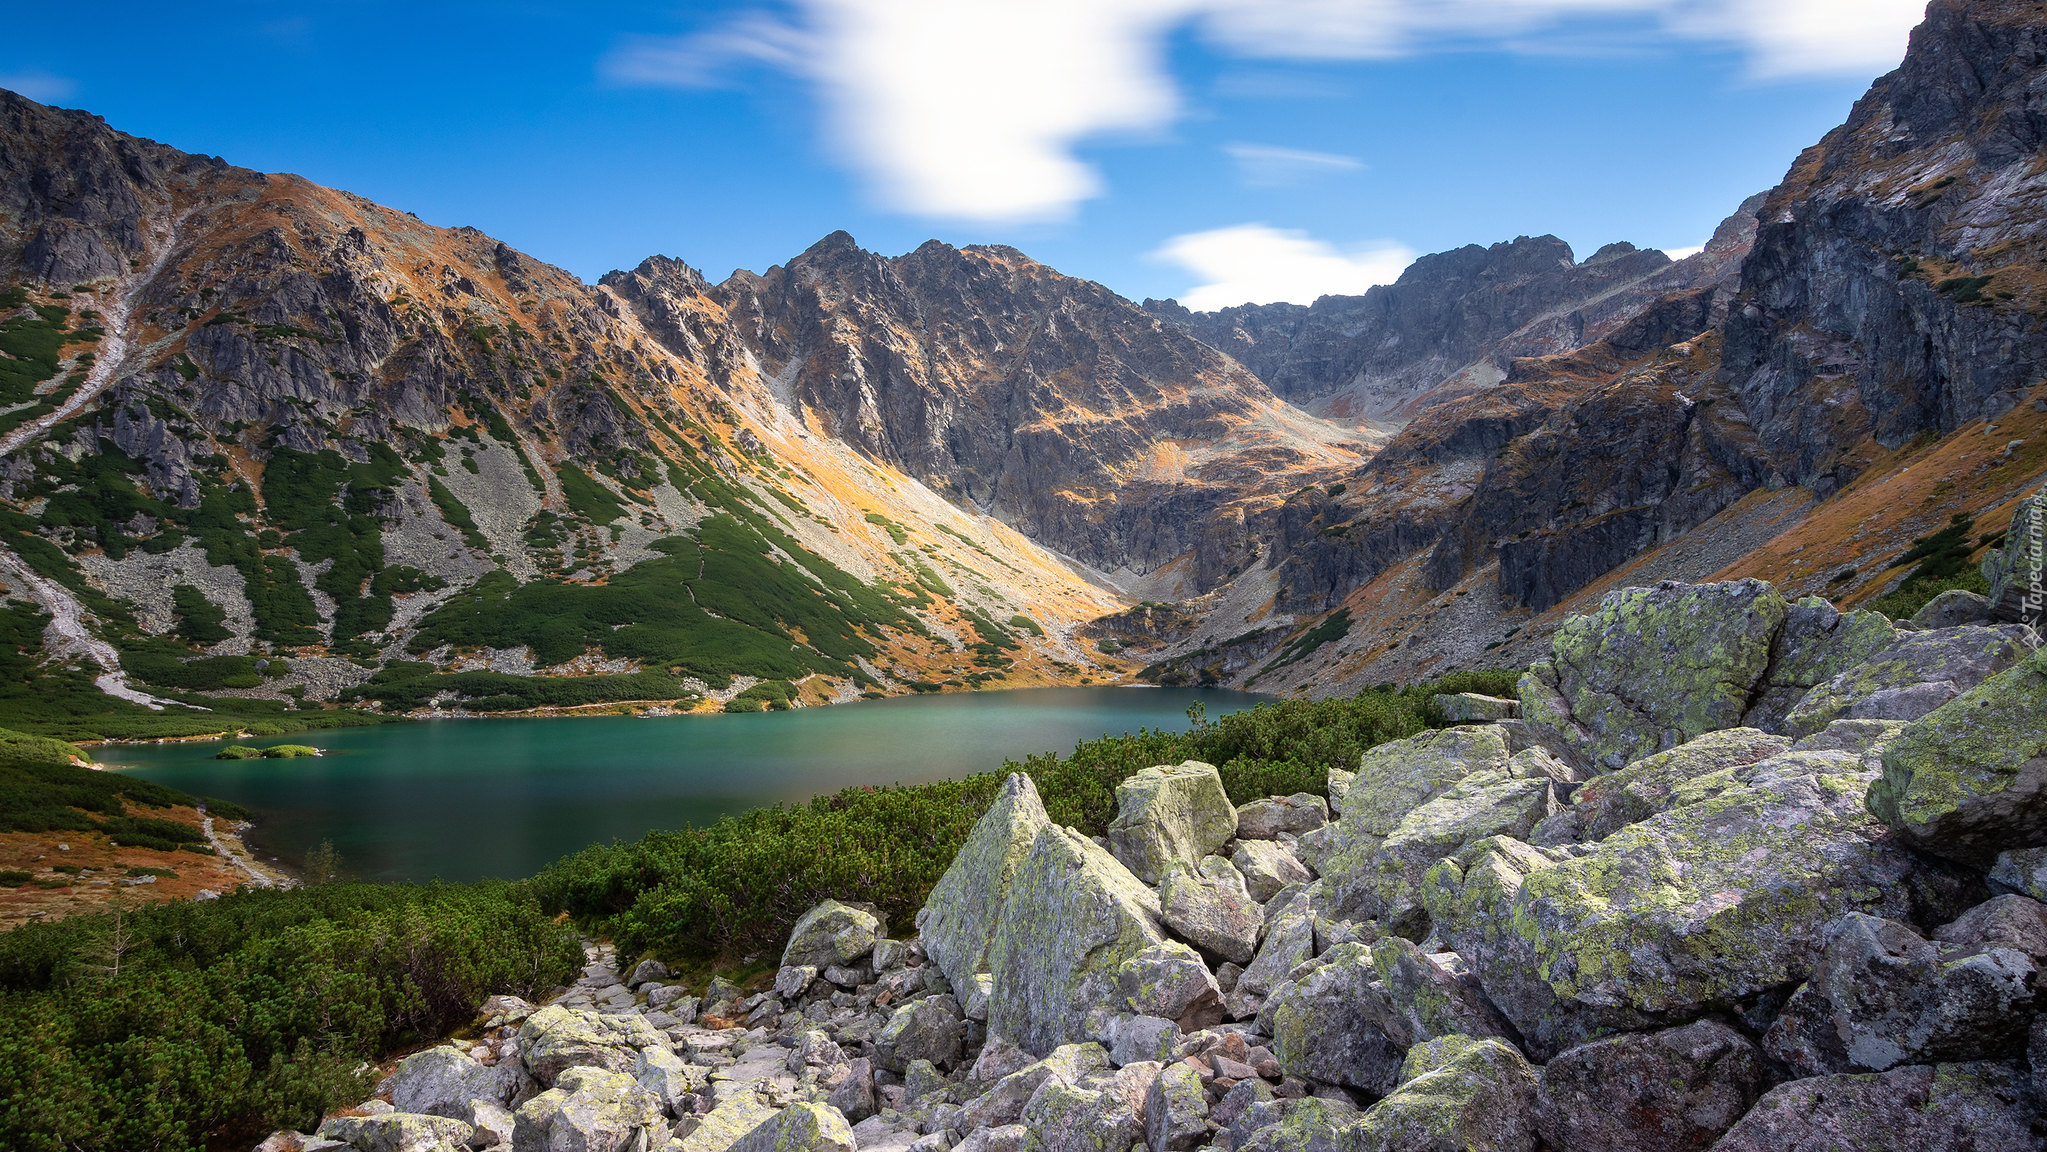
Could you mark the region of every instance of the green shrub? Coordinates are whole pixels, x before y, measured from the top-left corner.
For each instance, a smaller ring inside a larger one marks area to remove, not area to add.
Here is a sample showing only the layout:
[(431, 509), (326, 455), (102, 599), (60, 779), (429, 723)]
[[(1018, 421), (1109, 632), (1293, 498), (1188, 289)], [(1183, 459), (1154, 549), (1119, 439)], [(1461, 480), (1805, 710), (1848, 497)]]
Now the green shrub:
[(265, 758), (297, 758), (316, 757), (320, 755), (320, 750), (314, 747), (300, 744), (283, 744), (265, 748), (262, 753)]
[(27, 871), (13, 870), (0, 870), (0, 885), (14, 887), (28, 884), (33, 878), (33, 874)]
[(213, 758), (219, 760), (243, 760), (260, 758), (263, 754), (261, 749), (243, 745), (228, 745), (216, 753)]
[(1913, 547), (1889, 566), (1895, 568), (1917, 563), (1897, 589), (1868, 603), (1867, 607), (1894, 619), (1908, 619), (1943, 592), (1957, 589), (1987, 594), (1988, 585), (1978, 566), (1971, 563), (1973, 518), (1966, 514), (1955, 514), (1947, 526), (1932, 534), (1915, 540)]

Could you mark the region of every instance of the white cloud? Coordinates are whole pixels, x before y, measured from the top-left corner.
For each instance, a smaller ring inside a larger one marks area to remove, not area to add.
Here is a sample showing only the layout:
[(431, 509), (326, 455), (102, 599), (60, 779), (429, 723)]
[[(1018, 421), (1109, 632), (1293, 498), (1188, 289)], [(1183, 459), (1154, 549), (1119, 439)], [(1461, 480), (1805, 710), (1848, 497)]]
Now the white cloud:
[(1661, 250), (1672, 260), (1676, 261), (1683, 260), (1701, 253), (1706, 249), (1704, 245), (1697, 246), (1675, 247), (1667, 247)]
[(1247, 59), (1373, 59), (1451, 48), (1490, 48), (1529, 52), (1572, 52), (1590, 26), (1618, 28), (1647, 41), (1708, 43), (1735, 47), (1761, 78), (1873, 73), (1895, 64), (1925, 0), (783, 0), (788, 16), (754, 14), (694, 36), (627, 41), (603, 62), (604, 74), (623, 83), (698, 87), (728, 83), (734, 64), (767, 64), (813, 82), (825, 101), (827, 140), (891, 208), (921, 215), (987, 221), (1056, 217), (1101, 191), (1100, 175), (1076, 155), (1077, 146), (1106, 135), (1161, 131), (1179, 115), (1178, 94), (1162, 59), (1168, 33), (1194, 24), (1225, 54)]
[(1314, 176), (1337, 172), (1362, 170), (1365, 166), (1361, 160), (1352, 156), (1315, 151), (1245, 143), (1234, 143), (1224, 147), (1224, 152), (1235, 160), (1245, 184), (1255, 188), (1276, 188), (1296, 185)]
[(14, 73), (0, 73), (0, 87), (41, 103), (49, 103), (68, 99), (76, 94), (77, 86), (72, 79), (37, 70)]
[(1388, 243), (1365, 247), (1346, 253), (1303, 232), (1253, 223), (1175, 236), (1152, 255), (1181, 266), (1199, 280), (1198, 286), (1179, 297), (1182, 304), (1195, 311), (1209, 311), (1244, 303), (1295, 302), (1305, 304), (1327, 294), (1358, 294), (1375, 285), (1394, 282), (1417, 254), (1404, 246)]

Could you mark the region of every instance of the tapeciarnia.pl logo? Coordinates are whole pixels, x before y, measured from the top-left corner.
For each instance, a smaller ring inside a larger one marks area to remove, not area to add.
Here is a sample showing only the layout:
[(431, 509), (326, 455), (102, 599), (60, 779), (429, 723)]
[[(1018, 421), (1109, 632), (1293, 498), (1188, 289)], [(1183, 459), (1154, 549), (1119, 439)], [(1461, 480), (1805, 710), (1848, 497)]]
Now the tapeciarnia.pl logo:
[(2047, 604), (2047, 588), (2043, 588), (2043, 579), (2047, 576), (2047, 548), (2047, 499), (2032, 502), (2027, 515), (2027, 530), (2024, 554), (2027, 571), (2026, 595), (2021, 600), (2023, 618), (2037, 624)]

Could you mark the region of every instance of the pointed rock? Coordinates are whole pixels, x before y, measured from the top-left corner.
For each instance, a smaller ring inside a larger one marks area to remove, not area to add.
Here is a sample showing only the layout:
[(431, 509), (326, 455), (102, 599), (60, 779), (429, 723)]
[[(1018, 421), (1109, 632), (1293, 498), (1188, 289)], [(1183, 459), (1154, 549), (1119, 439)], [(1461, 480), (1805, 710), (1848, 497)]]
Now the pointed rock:
[(965, 988), (974, 975), (987, 970), (989, 946), (995, 934), (997, 914), (1012, 881), (1040, 834), (1050, 823), (1036, 789), (1028, 777), (1016, 772), (1006, 779), (994, 802), (979, 820), (927, 900), (921, 915), (920, 934), (926, 952), (956, 988)]

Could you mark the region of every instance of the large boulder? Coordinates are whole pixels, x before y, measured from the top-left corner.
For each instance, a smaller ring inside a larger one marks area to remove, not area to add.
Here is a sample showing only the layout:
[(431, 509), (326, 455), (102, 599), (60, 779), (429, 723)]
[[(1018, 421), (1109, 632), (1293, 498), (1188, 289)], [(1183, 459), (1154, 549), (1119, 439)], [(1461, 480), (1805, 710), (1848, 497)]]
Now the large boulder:
[(1784, 731), (1785, 717), (1814, 687), (1873, 656), (1898, 635), (1888, 618), (1875, 611), (1839, 612), (1821, 597), (1809, 596), (1790, 606), (1772, 644), (1770, 661), (1761, 683), (1750, 688), (1752, 700), (1741, 721), (1744, 726), (1775, 732)]
[(1913, 628), (1923, 630), (1948, 628), (1972, 624), (1989, 624), (1996, 620), (1995, 605), (1987, 596), (1961, 589), (1951, 589), (1936, 596), (1913, 615), (1910, 622)]
[(763, 1101), (755, 1091), (747, 1090), (737, 1092), (721, 1101), (698, 1121), (694, 1129), (681, 1139), (679, 1152), (728, 1152), (734, 1143), (772, 1118), (778, 1110)]
[(1814, 687), (1786, 716), (1785, 731), (1801, 737), (1818, 731), (1836, 719), (1915, 720), (2029, 656), (2038, 646), (2038, 637), (2025, 625), (2006, 624), (1989, 627), (1972, 625), (1905, 633), (1863, 662)]
[(475, 1131), (470, 1124), (452, 1118), (399, 1112), (375, 1116), (329, 1118), (320, 1128), (319, 1136), (345, 1143), (358, 1152), (458, 1152), (472, 1137)]
[(806, 912), (796, 923), (782, 958), (782, 967), (810, 967), (821, 970), (831, 966), (847, 964), (868, 954), (883, 934), (883, 923), (873, 912), (829, 899)]
[(903, 1073), (913, 1061), (924, 1060), (940, 1068), (951, 1068), (960, 1059), (962, 1044), (962, 1019), (951, 996), (933, 996), (912, 1001), (897, 1008), (875, 1040), (878, 1062), (890, 1071)]
[(1499, 837), (1479, 844), (1430, 870), (1428, 907), (1444, 940), (1470, 963), (1492, 1000), (1521, 1031), (1532, 1055), (1543, 1058), (1606, 1032), (1668, 1026), (1806, 977), (1817, 959), (1826, 925), (1850, 910), (1932, 924), (1951, 918), (1975, 884), (1968, 876), (1903, 849), (1863, 807), (1869, 774), (1852, 753), (1787, 753), (1746, 783), (1622, 829), (1582, 855), (1540, 850)]
[(1445, 721), (1451, 724), (1485, 723), (1521, 717), (1519, 700), (1496, 697), (1478, 693), (1435, 694), (1431, 699), (1431, 708)]
[(549, 1005), (539, 1009), (522, 1024), (516, 1040), (528, 1073), (543, 1086), (552, 1087), (563, 1070), (576, 1067), (592, 1067), (629, 1075), (635, 1065), (639, 1048), (664, 1045), (667, 1040), (640, 1016), (631, 1014), (607, 1014)]
[(1354, 1133), (1360, 1116), (1355, 1106), (1346, 1099), (1326, 1097), (1260, 1099), (1246, 1107), (1230, 1127), (1231, 1146), (1239, 1152), (1352, 1152), (1356, 1147)]
[(1202, 858), (1198, 872), (1176, 862), (1166, 874), (1158, 892), (1165, 926), (1181, 939), (1230, 962), (1245, 964), (1253, 960), (1264, 926), (1264, 911), (1247, 890), (1244, 878), (1228, 860), (1214, 856)]
[(1322, 797), (1309, 793), (1297, 793), (1286, 797), (1274, 797), (1253, 801), (1237, 809), (1238, 821), (1236, 836), (1242, 840), (1274, 840), (1282, 833), (1297, 835), (1319, 828), (1328, 823), (1328, 804)]
[(988, 948), (995, 932), (996, 916), (1013, 878), (1041, 832), (1050, 822), (1030, 778), (1016, 772), (1007, 778), (995, 800), (979, 820), (932, 891), (919, 915), (920, 938), (927, 954), (956, 988), (964, 988), (974, 975), (987, 969)]
[(856, 1144), (852, 1130), (845, 1116), (832, 1106), (816, 1103), (796, 1103), (785, 1108), (738, 1139), (730, 1147), (730, 1152), (855, 1152)]
[(1366, 1112), (1350, 1135), (1358, 1152), (1534, 1152), (1536, 1144), (1532, 1114), (1536, 1091), (1537, 1074), (1520, 1052), (1503, 1041), (1454, 1039), (1429, 1046), (1442, 1057), (1409, 1065), (1410, 1078)]
[(1072, 829), (1049, 825), (1039, 831), (1032, 848), (1014, 874), (997, 916), (988, 958), (993, 982), (989, 1003), (989, 1031), (1035, 1054), (1046, 1054), (1061, 1044), (1088, 1039), (1085, 1020), (1090, 1010), (1116, 1002), (1121, 965), (1163, 941), (1157, 895), (1110, 854)]
[(1883, 774), (1869, 791), (1869, 809), (1919, 847), (1988, 870), (2003, 851), (2047, 846), (2047, 723), (2047, 651), (1994, 676), (1909, 725), (1883, 749)]
[(1428, 922), (1420, 897), (1420, 880), (1431, 866), (1472, 842), (1497, 835), (1525, 838), (1538, 822), (1558, 810), (1553, 781), (1542, 775), (1516, 779), (1503, 768), (1475, 771), (1403, 817), (1398, 825), (1370, 853), (1347, 853), (1332, 864), (1326, 876), (1333, 912), (1342, 919), (1376, 919), (1382, 929), (1418, 939), (1427, 934)]
[(526, 1102), (514, 1114), (512, 1152), (619, 1152), (650, 1147), (665, 1137), (662, 1102), (629, 1076), (592, 1067), (568, 1068), (558, 1077), (554, 1087)]
[(1410, 813), (1447, 792), (1467, 777), (1480, 772), (1504, 773), (1512, 753), (1504, 730), (1498, 725), (1477, 725), (1435, 730), (1375, 747), (1362, 756), (1359, 772), (1345, 792), (1342, 817), (1330, 828), (1326, 843), (1310, 863), (1324, 876), (1361, 876), (1376, 870), (1378, 849)]
[(692, 1064), (665, 1047), (650, 1047), (639, 1050), (632, 1074), (635, 1081), (658, 1098), (670, 1113), (678, 1115), (693, 1108), (688, 1100), (707, 1085), (708, 1070)]
[(1202, 1143), (1208, 1131), (1208, 1103), (1200, 1076), (1185, 1062), (1174, 1062), (1163, 1067), (1151, 1085), (1145, 1110), (1145, 1142), (1151, 1152), (1183, 1152)]
[(2047, 1140), (2036, 1130), (2026, 1075), (2021, 1067), (2009, 1064), (1983, 1063), (1904, 1067), (1880, 1074), (1848, 1074), (1801, 1079), (1782, 1084), (1766, 1094), (1713, 1148), (1719, 1152), (2044, 1152)]
[(1106, 832), (1112, 853), (1146, 884), (1157, 884), (1175, 861), (1191, 868), (1235, 837), (1238, 819), (1214, 766), (1195, 761), (1178, 764), (1149, 767), (1124, 780), (1116, 790), (1119, 811)]
[(391, 1102), (399, 1112), (465, 1119), (472, 1100), (485, 1099), (503, 1108), (516, 1108), (539, 1089), (519, 1061), (507, 1060), (488, 1067), (462, 1051), (443, 1045), (413, 1054), (402, 1061), (390, 1080)]
[(1741, 726), (1756, 686), (1766, 680), (1774, 643), (1791, 607), (1782, 595), (1763, 581), (1743, 580), (1702, 586), (1665, 582), (1650, 588), (1627, 588), (1606, 594), (1595, 613), (1569, 618), (1553, 637), (1551, 659), (1535, 663), (1519, 682), (1524, 719), (1554, 728), (1597, 765), (1610, 770), (1716, 730)]
[(1720, 1021), (1702, 1020), (1673, 1030), (1619, 1035), (1566, 1051), (1547, 1063), (1540, 1073), (1535, 1106), (1536, 1127), (1549, 1147), (1577, 1152), (1704, 1152), (1751, 1107), (1765, 1084), (1763, 1062), (1753, 1042)]
[(1430, 955), (1408, 940), (1397, 936), (1380, 940), (1372, 946), (1371, 955), (1384, 994), (1406, 1026), (1407, 1037), (1416, 1042), (1451, 1035), (1462, 1035), (1476, 1038), (1505, 1037), (1517, 1043), (1519, 1038), (1512, 1026), (1486, 998), (1476, 979), (1463, 968), (1454, 954)]
[(1275, 1055), (1288, 1075), (1384, 1094), (1393, 1087), (1412, 1037), (1378, 982), (1370, 948), (1351, 942), (1329, 950), (1316, 967), (1276, 989), (1265, 1011), (1270, 1014)]
[(1262, 905), (1269, 902), (1281, 891), (1291, 885), (1307, 883), (1314, 878), (1290, 848), (1276, 841), (1256, 840), (1240, 840), (1231, 858), (1251, 898)]
[(1294, 969), (1315, 955), (1314, 919), (1311, 902), (1305, 891), (1296, 890), (1294, 895), (1278, 897), (1269, 905), (1265, 938), (1252, 962), (1239, 976), (1229, 995), (1227, 1006), (1231, 1017), (1242, 1019), (1257, 1015), (1270, 993), (1284, 983)]
[(1221, 1021), (1222, 1015), (1221, 991), (1215, 977), (1197, 952), (1178, 941), (1164, 941), (1147, 947), (1121, 963), (1116, 972), (1120, 1002), (1113, 1008), (1173, 1020), (1185, 1030), (1195, 1030)]
[(1807, 983), (1795, 993), (1764, 1037), (1765, 1050), (1801, 1075), (1885, 1070), (1902, 1065), (2017, 1058), (2025, 1053), (2041, 963), (2047, 962), (2047, 909), (2024, 897), (2010, 896), (1986, 904), (1942, 932), (1955, 941), (1928, 941), (1907, 925), (1852, 912), (1829, 926), (1820, 960)]
[(2047, 554), (2047, 485), (2020, 501), (2013, 511), (2003, 546), (1987, 555), (1980, 568), (1989, 585), (1988, 598), (1998, 620), (2028, 624), (2040, 630), (2047, 619), (2047, 596), (2042, 595), (2042, 557)]
[(1128, 1152), (1143, 1133), (1141, 1117), (1114, 1093), (1055, 1082), (1048, 1082), (1035, 1093), (1024, 1109), (1023, 1124), (1034, 1136), (1033, 1146), (1043, 1152)]
[(1569, 806), (1542, 821), (1525, 839), (1534, 844), (1548, 846), (1601, 840), (1619, 829), (1670, 808), (1681, 787), (1703, 777), (1750, 765), (1790, 749), (1790, 739), (1743, 726), (1708, 733), (1671, 749), (1643, 758), (1620, 770), (1590, 780), (1574, 790)]

